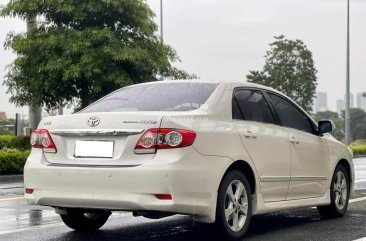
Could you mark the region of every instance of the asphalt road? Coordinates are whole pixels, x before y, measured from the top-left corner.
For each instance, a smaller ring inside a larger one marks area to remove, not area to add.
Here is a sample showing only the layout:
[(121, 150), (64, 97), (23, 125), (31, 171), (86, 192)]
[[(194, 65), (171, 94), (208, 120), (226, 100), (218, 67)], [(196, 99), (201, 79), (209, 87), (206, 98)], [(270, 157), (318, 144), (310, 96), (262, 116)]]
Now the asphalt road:
[[(104, 227), (99, 231), (91, 233), (82, 233), (76, 232), (64, 226), (59, 217), (51, 208), (27, 205), (22, 196), (23, 188), (21, 176), (8, 178), (0, 178), (0, 240), (34, 240), (112, 240), (138, 240), (191, 241), (220, 240), (209, 227), (195, 222), (186, 216), (175, 216), (159, 220), (151, 220), (140, 217), (136, 218), (129, 213), (114, 213)], [(349, 210), (346, 216), (342, 218), (329, 220), (321, 218), (314, 208), (292, 210), (256, 216), (252, 219), (252, 223), (245, 240), (279, 240), (283, 241), (290, 240), (319, 240), (366, 241), (366, 158), (354, 159), (356, 171), (356, 178), (355, 193), (350, 202)]]

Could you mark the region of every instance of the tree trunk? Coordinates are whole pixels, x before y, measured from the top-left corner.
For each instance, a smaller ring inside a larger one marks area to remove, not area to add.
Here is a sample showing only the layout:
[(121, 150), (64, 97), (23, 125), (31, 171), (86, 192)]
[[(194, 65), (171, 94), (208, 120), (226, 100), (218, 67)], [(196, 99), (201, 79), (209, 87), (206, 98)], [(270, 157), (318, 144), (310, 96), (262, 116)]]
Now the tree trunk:
[(88, 106), (89, 104), (89, 89), (87, 84), (84, 84), (81, 91), (81, 109), (82, 109)]

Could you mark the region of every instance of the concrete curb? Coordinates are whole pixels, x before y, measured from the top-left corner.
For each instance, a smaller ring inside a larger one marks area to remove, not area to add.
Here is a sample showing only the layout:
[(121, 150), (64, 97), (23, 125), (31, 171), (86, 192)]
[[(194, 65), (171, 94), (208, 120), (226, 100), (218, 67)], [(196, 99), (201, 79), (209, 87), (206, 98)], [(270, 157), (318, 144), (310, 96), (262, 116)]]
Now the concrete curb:
[(18, 182), (23, 182), (24, 179), (23, 175), (0, 175), (0, 183)]

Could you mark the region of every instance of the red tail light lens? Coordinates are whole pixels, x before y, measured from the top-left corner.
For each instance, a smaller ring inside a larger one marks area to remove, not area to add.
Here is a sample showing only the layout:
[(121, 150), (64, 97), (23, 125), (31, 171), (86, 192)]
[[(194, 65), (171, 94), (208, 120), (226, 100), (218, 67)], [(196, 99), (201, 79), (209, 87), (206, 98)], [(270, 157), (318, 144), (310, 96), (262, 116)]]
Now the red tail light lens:
[(196, 137), (196, 133), (192, 131), (175, 129), (150, 129), (145, 132), (141, 137), (135, 147), (134, 153), (138, 154), (155, 153), (157, 149), (166, 149), (186, 147), (192, 145)]
[(45, 152), (56, 153), (56, 147), (48, 131), (43, 129), (38, 129), (40, 130), (34, 130), (31, 135), (30, 142), (31, 146), (34, 148), (42, 148)]
[(155, 194), (155, 197), (160, 200), (172, 200), (172, 196), (169, 194)]
[(26, 188), (25, 191), (26, 194), (32, 194), (34, 190), (35, 189)]

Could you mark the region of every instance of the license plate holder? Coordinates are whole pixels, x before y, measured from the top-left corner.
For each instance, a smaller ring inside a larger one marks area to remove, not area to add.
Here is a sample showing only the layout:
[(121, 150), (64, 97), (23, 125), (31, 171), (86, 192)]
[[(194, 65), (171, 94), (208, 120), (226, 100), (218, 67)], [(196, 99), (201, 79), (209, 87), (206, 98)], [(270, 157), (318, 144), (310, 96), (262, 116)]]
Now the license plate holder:
[(74, 157), (77, 158), (113, 158), (114, 148), (114, 141), (103, 141), (87, 140), (84, 140), (80, 141), (76, 141), (75, 144)]

